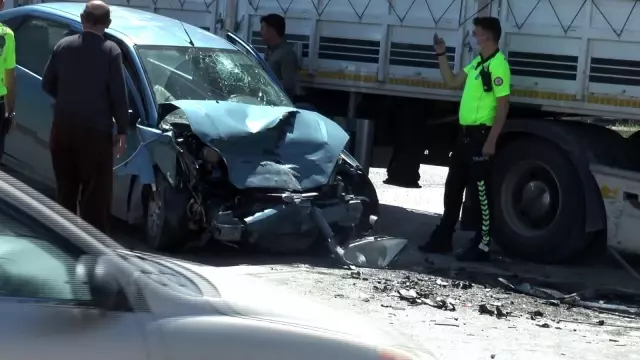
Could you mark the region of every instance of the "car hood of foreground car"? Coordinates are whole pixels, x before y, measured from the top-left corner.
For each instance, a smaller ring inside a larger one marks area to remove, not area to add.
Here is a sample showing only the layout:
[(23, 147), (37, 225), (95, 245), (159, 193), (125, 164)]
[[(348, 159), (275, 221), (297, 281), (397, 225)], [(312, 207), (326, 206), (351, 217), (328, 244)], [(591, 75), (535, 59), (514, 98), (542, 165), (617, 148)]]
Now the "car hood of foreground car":
[(389, 341), (389, 334), (377, 331), (375, 326), (371, 326), (370, 322), (353, 314), (341, 312), (319, 303), (276, 286), (268, 284), (266, 280), (262, 280), (251, 275), (238, 273), (238, 267), (219, 268), (171, 259), (176, 263), (198, 273), (214, 284), (225, 304), (220, 310), (231, 315), (274, 321), (295, 326), (300, 326), (350, 336), (356, 335), (368, 341), (385, 342)]
[[(369, 344), (379, 349), (390, 348), (399, 349), (413, 355), (412, 359), (436, 359), (432, 356), (417, 350), (398, 334), (386, 330), (371, 321), (352, 313), (335, 309), (329, 306), (291, 292), (248, 274), (245, 267), (229, 267), (219, 268), (192, 262), (148, 254), (150, 258), (170, 264), (178, 265), (196, 273), (215, 285), (220, 295), (221, 300), (212, 298), (211, 302), (219, 312), (228, 316), (269, 322), (301, 329), (301, 331), (318, 331), (337, 338)], [(390, 360), (398, 357), (389, 357)]]

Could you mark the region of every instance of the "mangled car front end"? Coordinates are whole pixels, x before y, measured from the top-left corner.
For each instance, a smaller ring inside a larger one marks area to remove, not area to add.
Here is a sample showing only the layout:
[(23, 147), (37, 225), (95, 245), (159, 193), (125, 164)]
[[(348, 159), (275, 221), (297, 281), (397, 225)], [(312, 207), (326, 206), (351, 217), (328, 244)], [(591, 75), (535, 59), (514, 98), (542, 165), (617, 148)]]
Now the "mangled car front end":
[(195, 101), (185, 100), (163, 104), (164, 117), (157, 130), (138, 126), (146, 148), (137, 156), (145, 155), (154, 172), (148, 212), (153, 216), (159, 206), (166, 207), (156, 229), (147, 229), (156, 240), (155, 248), (174, 249), (190, 245), (201, 246), (212, 240), (233, 244), (253, 244), (265, 250), (282, 253), (294, 253), (306, 250), (320, 237), (334, 246), (371, 229), (377, 213), (377, 199), (375, 190), (363, 170), (343, 153), (343, 148), (348, 139), (346, 133), (335, 123), (316, 113), (287, 107), (269, 107), (222, 101)]

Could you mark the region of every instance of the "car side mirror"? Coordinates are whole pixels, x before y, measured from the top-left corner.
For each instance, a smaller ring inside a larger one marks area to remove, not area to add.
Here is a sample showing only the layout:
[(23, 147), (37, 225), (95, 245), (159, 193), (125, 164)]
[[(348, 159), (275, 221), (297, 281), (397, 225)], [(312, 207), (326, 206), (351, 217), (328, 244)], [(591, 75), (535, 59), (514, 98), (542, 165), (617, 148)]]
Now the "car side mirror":
[(92, 301), (96, 307), (105, 310), (112, 310), (116, 309), (121, 292), (121, 288), (118, 281), (114, 260), (107, 256), (98, 257), (93, 255), (82, 255), (78, 261), (76, 267), (76, 279), (82, 283), (88, 285)]

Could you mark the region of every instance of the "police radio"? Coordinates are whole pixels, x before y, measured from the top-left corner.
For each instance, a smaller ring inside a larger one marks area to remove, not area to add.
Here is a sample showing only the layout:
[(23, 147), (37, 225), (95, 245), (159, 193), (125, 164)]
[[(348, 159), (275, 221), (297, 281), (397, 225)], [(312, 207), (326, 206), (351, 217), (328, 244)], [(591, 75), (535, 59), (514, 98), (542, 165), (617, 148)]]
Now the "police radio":
[(491, 73), (488, 68), (488, 67), (483, 66), (482, 62), (480, 62), (478, 66), (480, 66), (479, 76), (480, 76), (484, 92), (488, 93), (493, 91), (493, 85)]
[(493, 83), (491, 73), (489, 69), (489, 61), (495, 57), (499, 53), (500, 49), (498, 49), (487, 57), (482, 59), (477, 63), (475, 70), (479, 69), (479, 74), (482, 84), (484, 92), (493, 92)]

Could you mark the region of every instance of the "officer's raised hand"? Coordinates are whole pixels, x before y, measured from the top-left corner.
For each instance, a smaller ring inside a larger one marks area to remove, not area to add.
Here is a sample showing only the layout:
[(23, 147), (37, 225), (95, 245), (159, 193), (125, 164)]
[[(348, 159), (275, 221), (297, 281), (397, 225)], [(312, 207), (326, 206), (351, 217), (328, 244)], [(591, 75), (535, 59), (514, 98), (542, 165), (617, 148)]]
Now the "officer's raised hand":
[(446, 52), (446, 45), (445, 41), (441, 38), (439, 37), (437, 33), (434, 33), (433, 41), (433, 45), (435, 50), (437, 54), (442, 54)]

